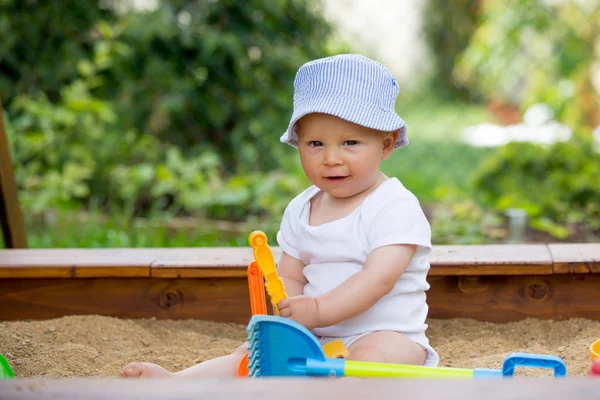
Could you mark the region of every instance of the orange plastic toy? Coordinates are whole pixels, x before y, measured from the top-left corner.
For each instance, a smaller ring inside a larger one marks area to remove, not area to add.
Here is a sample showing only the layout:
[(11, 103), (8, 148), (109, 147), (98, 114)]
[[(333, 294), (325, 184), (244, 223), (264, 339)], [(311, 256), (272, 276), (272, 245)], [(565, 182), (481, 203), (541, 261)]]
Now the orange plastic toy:
[[(267, 238), (264, 232), (260, 231), (253, 231), (249, 237), (249, 243), (253, 247), (255, 260), (248, 265), (247, 273), (251, 312), (252, 315), (267, 315), (265, 288), (269, 295), (274, 312), (277, 316), (279, 314), (276, 305), (282, 300), (287, 297), (283, 283), (277, 273), (275, 261), (270, 248), (267, 243)], [(343, 344), (340, 340), (336, 340), (322, 347), (325, 353), (329, 358), (345, 358), (350, 354)], [(237, 374), (238, 377), (248, 377), (248, 355), (247, 353), (238, 365)]]
[(264, 279), (260, 269), (257, 263), (253, 261), (249, 266), (247, 271), (248, 277), (248, 283), (250, 300), (251, 312), (252, 315), (267, 315), (266, 299), (265, 294)]
[(600, 339), (597, 339), (590, 347), (590, 352), (592, 360), (593, 361), (598, 359), (599, 357), (600, 359)]
[(283, 282), (277, 273), (275, 261), (270, 248), (267, 242), (267, 238), (265, 233), (261, 231), (253, 231), (249, 237), (249, 243), (254, 251), (254, 257), (260, 268), (265, 280), (265, 286), (271, 302), (275, 315), (280, 315), (277, 306), (279, 302), (287, 297)]
[[(260, 269), (257, 263), (253, 260), (248, 267), (247, 272), (248, 285), (251, 311), (251, 315), (266, 315), (267, 313), (266, 301), (264, 283), (264, 279)], [(248, 352), (238, 365), (237, 374), (238, 377), (248, 377)]]

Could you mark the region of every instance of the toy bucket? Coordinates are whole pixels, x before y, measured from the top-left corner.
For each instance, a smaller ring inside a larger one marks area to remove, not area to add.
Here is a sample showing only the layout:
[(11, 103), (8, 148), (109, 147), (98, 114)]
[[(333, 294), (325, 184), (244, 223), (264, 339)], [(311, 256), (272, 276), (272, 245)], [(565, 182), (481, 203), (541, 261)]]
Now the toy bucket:
[(600, 339), (598, 339), (590, 346), (590, 350), (592, 361), (594, 361), (600, 357)]

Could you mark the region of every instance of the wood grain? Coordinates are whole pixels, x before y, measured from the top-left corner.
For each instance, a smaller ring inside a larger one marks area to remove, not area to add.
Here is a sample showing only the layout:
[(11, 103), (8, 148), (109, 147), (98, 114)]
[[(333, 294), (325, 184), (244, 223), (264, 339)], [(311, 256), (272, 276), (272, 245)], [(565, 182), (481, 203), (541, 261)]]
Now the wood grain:
[(67, 315), (88, 315), (93, 314), (129, 318), (189, 319), (188, 318), (247, 324), (250, 317), (249, 297), (246, 279), (207, 279), (92, 278), (88, 279), (0, 279), (0, 320), (44, 319), (61, 317)]
[(459, 275), (539, 275), (552, 274), (552, 260), (546, 244), (534, 245), (479, 245), (457, 246), (434, 246), (433, 253), (430, 259), (431, 267), (430, 276)]
[(120, 249), (103, 249), (13, 249), (0, 251), (0, 278), (65, 278), (69, 277), (76, 278), (111, 277), (150, 277), (150, 267), (153, 261), (165, 253), (166, 249), (156, 248), (142, 248)]
[[(0, 277), (11, 278), (70, 277), (107, 277), (150, 276), (160, 278), (187, 278), (244, 277), (247, 266), (252, 259), (252, 250), (248, 247), (232, 247), (232, 248), (104, 249), (56, 249), (0, 250)], [(545, 275), (554, 273), (552, 257), (547, 245), (485, 245), (481, 246), (435, 246), (430, 259), (431, 267), (430, 276), (480, 275)], [(581, 257), (582, 251), (580, 245), (560, 245), (559, 249), (563, 257), (572, 257), (569, 261), (569, 265), (573, 272), (587, 272), (586, 259)], [(273, 252), (276, 259), (280, 256), (281, 250), (275, 246)], [(596, 251), (594, 247), (588, 247), (586, 251), (592, 254)]]
[(349, 400), (380, 399), (394, 399), (398, 398), (432, 400), (476, 400), (536, 399), (553, 400), (598, 400), (598, 380), (578, 378), (558, 379), (465, 380), (412, 380), (390, 379), (385, 380), (367, 379), (315, 379), (240, 379), (218, 380), (165, 380), (85, 379), (75, 380), (21, 379), (0, 381), (0, 397), (7, 400), (36, 399), (94, 399), (98, 400), (131, 399), (164, 400), (176, 399), (180, 400), (203, 399), (236, 400), (245, 399), (272, 400), (322, 400), (340, 399)]
[(548, 247), (553, 260), (553, 271), (558, 274), (569, 273), (600, 273), (600, 243), (590, 243), (588, 244), (549, 244)]
[[(206, 277), (210, 278), (219, 277), (234, 277), (245, 278), (248, 265), (253, 259), (253, 255), (252, 250), (248, 247), (232, 247), (228, 248), (186, 248), (170, 249), (152, 263), (151, 268), (151, 276), (161, 278), (197, 278)], [(274, 256), (278, 259), (280, 255), (280, 251), (274, 251)]]
[[(48, 279), (0, 279), (0, 320), (44, 319), (79, 314), (95, 314), (128, 318), (199, 319), (246, 324), (250, 316), (247, 282), (245, 278), (188, 278), (184, 279), (130, 278)], [(517, 321), (529, 317), (558, 320), (579, 317), (600, 320), (600, 274), (588, 274), (570, 275), (561, 274), (538, 276), (439, 276), (430, 278), (431, 287), (427, 294), (430, 318), (471, 318), (484, 321), (497, 322)]]
[(502, 323), (529, 318), (560, 320), (579, 317), (600, 320), (600, 274), (581, 275), (513, 276), (451, 277), (433, 277), (429, 279), (431, 287), (426, 296), (429, 306), (429, 318), (470, 318), (485, 321)]

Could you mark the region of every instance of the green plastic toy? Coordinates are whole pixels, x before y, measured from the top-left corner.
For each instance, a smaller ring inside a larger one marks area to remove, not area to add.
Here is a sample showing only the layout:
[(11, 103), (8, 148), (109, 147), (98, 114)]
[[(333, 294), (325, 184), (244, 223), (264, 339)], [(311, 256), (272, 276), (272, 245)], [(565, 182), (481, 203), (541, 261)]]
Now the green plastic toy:
[(0, 379), (10, 379), (14, 378), (14, 373), (10, 365), (6, 359), (1, 353), (0, 355)]

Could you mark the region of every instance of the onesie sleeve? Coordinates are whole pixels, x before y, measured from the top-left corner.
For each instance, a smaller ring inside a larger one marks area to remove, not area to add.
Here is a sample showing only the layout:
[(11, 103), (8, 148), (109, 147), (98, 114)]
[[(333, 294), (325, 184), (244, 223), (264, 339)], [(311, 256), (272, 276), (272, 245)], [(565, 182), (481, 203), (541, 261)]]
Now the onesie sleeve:
[(277, 241), (280, 248), (286, 253), (293, 258), (300, 259), (299, 253), (297, 249), (297, 237), (294, 229), (299, 217), (297, 215), (294, 219), (293, 205), (292, 201), (286, 208), (280, 225), (280, 229), (277, 234)]
[(389, 245), (400, 244), (412, 244), (431, 249), (431, 230), (429, 224), (417, 199), (413, 196), (403, 196), (385, 202), (377, 211), (370, 220), (366, 222), (367, 237), (369, 245), (369, 251), (373, 251), (377, 248)]

